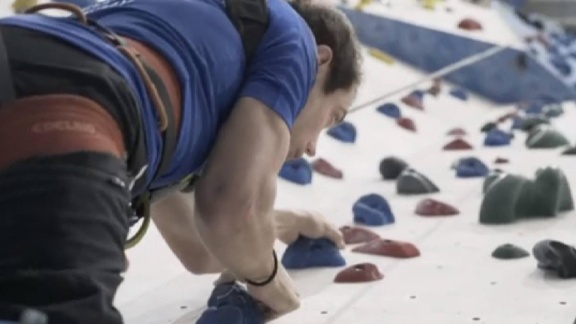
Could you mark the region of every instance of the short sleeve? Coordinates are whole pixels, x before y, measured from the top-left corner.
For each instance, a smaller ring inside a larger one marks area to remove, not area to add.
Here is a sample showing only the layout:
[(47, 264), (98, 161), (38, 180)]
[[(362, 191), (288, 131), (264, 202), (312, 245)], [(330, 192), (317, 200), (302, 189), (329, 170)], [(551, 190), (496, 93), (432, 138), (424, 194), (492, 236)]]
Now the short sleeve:
[(267, 31), (249, 68), (246, 79), (239, 97), (251, 97), (260, 101), (281, 116), (281, 117), (291, 129), (294, 121), (306, 103), (316, 75), (316, 50), (315, 41), (311, 33), (303, 21), (296, 26), (281, 29), (272, 27)]

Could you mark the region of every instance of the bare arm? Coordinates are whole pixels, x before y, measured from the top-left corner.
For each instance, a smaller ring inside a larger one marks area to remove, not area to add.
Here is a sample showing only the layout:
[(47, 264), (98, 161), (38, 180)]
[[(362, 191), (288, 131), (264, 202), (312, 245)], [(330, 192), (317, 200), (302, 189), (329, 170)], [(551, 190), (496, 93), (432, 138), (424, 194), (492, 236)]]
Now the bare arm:
[(195, 218), (199, 233), (208, 249), (225, 267), (238, 276), (256, 281), (261, 281), (270, 275), (274, 267), (272, 253), (275, 236), (272, 217), (272, 210), (276, 194), (276, 181), (278, 172), (286, 157), (290, 136), (288, 128), (279, 116), (259, 101), (249, 98), (242, 98), (238, 102), (227, 122), (220, 131), (216, 143), (203, 174), (196, 187), (196, 209)]

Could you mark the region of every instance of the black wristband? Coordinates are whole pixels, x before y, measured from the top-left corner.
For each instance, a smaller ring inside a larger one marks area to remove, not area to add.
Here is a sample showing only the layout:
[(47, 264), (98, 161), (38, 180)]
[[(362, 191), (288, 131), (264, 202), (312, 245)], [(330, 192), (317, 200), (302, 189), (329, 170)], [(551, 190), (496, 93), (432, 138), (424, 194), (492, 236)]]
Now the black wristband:
[(265, 280), (261, 282), (256, 282), (246, 279), (247, 283), (253, 286), (264, 286), (268, 284), (273, 281), (277, 274), (278, 268), (278, 261), (277, 256), (275, 251), (273, 249), (274, 268), (271, 275)]

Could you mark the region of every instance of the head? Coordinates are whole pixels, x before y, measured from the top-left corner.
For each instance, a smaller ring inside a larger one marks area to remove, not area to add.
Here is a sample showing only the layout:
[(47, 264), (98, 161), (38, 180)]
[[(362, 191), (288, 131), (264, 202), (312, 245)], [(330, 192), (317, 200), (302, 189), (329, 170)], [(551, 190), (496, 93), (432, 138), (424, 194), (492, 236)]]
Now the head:
[(301, 0), (292, 0), (291, 5), (307, 23), (316, 39), (318, 67), (315, 83), (310, 93), (307, 103), (296, 119), (292, 129), (290, 148), (288, 158), (296, 158), (306, 154), (310, 156), (315, 156), (317, 140), (322, 130), (336, 125), (343, 121), (355, 97), (361, 76), (361, 57), (359, 48), (353, 28), (347, 18), (336, 7), (320, 4), (316, 4)]

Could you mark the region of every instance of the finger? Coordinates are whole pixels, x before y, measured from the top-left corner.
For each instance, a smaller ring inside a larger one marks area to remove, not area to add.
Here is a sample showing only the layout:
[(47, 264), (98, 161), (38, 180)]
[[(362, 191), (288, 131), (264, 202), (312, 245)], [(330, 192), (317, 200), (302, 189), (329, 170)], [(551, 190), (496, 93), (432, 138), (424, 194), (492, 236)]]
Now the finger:
[(214, 283), (214, 285), (218, 285), (222, 284), (231, 283), (237, 281), (237, 279), (235, 275), (231, 272), (226, 270), (227, 271), (222, 272), (219, 277)]
[(344, 239), (343, 235), (341, 231), (335, 227), (329, 225), (327, 229), (326, 230), (326, 238), (327, 238), (333, 242), (339, 249), (344, 249), (346, 245)]

